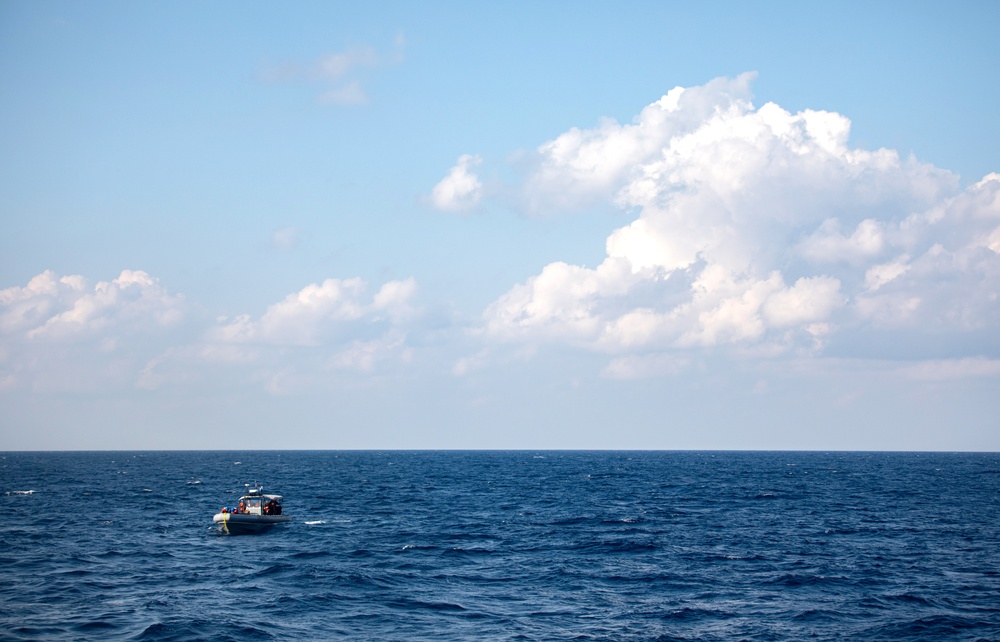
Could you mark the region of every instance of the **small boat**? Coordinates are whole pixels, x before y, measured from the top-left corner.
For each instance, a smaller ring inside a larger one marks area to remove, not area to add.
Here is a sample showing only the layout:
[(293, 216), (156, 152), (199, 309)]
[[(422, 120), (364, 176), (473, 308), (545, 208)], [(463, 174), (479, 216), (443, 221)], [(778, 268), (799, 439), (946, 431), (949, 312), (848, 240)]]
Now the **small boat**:
[(282, 513), (282, 499), (281, 495), (264, 494), (264, 489), (255, 482), (253, 486), (245, 483), (245, 491), (235, 507), (223, 507), (220, 512), (213, 516), (213, 521), (221, 526), (229, 534), (255, 533), (265, 531), (276, 525), (291, 521), (291, 517)]

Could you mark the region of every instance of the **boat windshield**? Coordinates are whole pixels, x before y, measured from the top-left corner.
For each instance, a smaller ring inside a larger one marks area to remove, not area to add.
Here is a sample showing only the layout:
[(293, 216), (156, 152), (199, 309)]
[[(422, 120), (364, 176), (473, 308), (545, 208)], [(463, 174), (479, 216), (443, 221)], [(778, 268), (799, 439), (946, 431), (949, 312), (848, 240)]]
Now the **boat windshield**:
[(262, 514), (262, 499), (259, 497), (249, 497), (244, 500), (246, 513), (259, 515)]

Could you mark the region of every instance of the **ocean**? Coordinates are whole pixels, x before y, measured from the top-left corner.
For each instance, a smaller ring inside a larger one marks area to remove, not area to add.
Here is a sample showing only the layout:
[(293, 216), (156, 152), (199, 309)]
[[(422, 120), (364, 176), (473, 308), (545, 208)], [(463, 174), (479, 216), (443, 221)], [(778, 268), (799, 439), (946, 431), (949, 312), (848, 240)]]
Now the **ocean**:
[[(174, 452), (0, 453), (0, 640), (607, 640), (1000, 639), (1000, 453), (437, 451), (226, 451)], [(255, 481), (284, 498), (284, 510), (293, 520), (261, 535), (220, 534), (211, 517)]]

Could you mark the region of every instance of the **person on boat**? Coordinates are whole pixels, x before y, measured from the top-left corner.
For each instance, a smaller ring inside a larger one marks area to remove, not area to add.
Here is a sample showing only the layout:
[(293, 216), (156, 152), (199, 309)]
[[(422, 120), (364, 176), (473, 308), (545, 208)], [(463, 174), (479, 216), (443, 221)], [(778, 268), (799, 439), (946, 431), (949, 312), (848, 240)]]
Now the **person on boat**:
[(239, 504), (236, 512), (241, 514), (245, 512), (245, 504), (243, 500), (239, 500)]

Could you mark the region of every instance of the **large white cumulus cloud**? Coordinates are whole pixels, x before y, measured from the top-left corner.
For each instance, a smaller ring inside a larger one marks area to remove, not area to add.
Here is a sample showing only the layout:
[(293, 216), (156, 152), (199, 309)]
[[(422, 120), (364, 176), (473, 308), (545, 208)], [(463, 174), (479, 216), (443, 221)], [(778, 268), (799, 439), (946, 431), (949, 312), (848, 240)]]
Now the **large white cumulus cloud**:
[(625, 377), (626, 355), (713, 346), (804, 354), (822, 350), (827, 338), (878, 327), (925, 328), (928, 323), (945, 332), (997, 327), (1000, 313), (1000, 175), (991, 175), (963, 191), (956, 175), (885, 149), (870, 151), (849, 146), (850, 121), (840, 114), (808, 110), (793, 114), (770, 102), (757, 109), (750, 100), (751, 73), (732, 79), (718, 79), (699, 87), (674, 89), (646, 108), (628, 125), (605, 120), (592, 130), (573, 129), (537, 148), (537, 170), (524, 182), (529, 202), (538, 207), (564, 207), (598, 198), (611, 200), (638, 218), (609, 234), (604, 262), (594, 267), (553, 263), (497, 299), (485, 312), (485, 333), (495, 338), (525, 342), (560, 341), (615, 355), (611, 370)]

